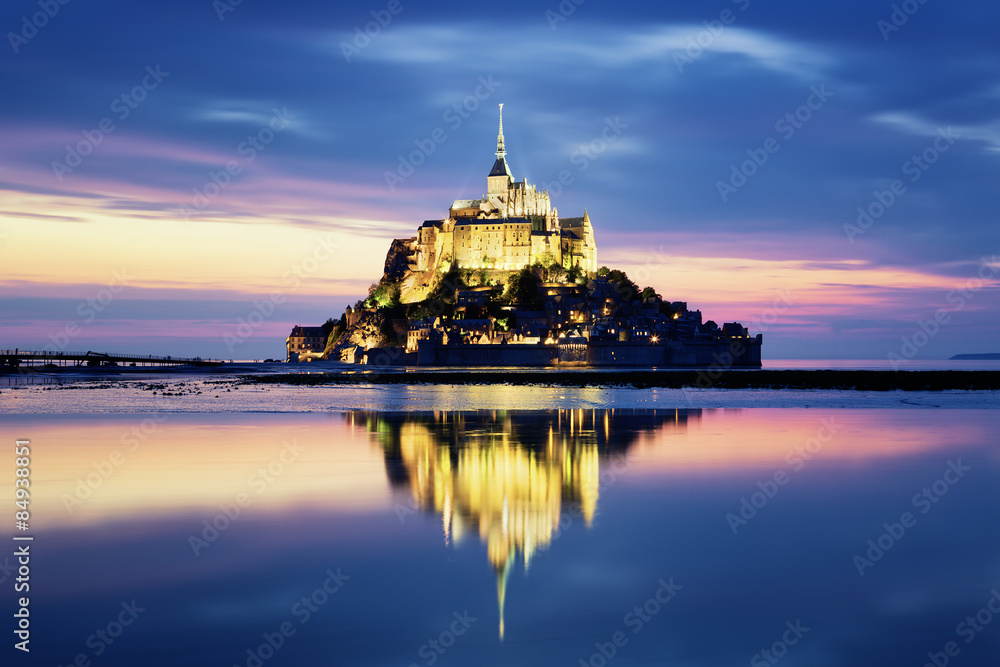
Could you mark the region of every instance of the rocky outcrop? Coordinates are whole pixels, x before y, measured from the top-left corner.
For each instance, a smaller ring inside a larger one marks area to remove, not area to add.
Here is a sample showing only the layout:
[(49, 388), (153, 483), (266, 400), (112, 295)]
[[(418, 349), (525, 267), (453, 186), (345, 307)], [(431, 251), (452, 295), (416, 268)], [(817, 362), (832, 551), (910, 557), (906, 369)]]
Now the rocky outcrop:
[(413, 248), (416, 241), (416, 237), (406, 239), (394, 239), (387, 254), (384, 266), (383, 281), (399, 281), (406, 277), (409, 272), (409, 266), (413, 252)]
[(385, 337), (382, 332), (385, 320), (385, 316), (376, 311), (363, 310), (357, 312), (357, 321), (341, 335), (327, 353), (326, 359), (348, 362), (354, 362), (354, 356), (357, 349), (365, 350), (382, 345)]
[(413, 303), (422, 301), (429, 296), (435, 284), (438, 277), (434, 272), (410, 272), (406, 276), (400, 283), (400, 301), (403, 303)]

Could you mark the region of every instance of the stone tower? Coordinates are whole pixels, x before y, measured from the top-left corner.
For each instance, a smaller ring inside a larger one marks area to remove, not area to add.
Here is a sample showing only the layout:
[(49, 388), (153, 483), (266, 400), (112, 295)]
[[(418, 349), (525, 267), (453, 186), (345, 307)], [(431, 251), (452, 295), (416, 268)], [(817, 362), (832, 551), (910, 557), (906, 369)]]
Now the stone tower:
[[(509, 167), (506, 161), (506, 154), (504, 142), (502, 115), (503, 103), (499, 103), (500, 111), (499, 129), (497, 141), (496, 160), (488, 177), (488, 199), (494, 199), (507, 194), (509, 188), (513, 181), (513, 178)], [(494, 201), (494, 206), (498, 203)]]

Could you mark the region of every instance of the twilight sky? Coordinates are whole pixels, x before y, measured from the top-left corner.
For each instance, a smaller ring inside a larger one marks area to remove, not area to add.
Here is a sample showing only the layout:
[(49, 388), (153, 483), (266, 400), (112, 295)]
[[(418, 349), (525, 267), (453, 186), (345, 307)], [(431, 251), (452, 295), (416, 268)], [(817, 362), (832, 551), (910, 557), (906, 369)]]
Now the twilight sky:
[(506, 149), (514, 176), (548, 188), (564, 217), (589, 212), (595, 226), (599, 260), (720, 322), (738, 320), (764, 335), (767, 358), (944, 358), (956, 353), (1000, 351), (1000, 235), (997, 176), (1000, 165), (1000, 6), (988, 0), (812, 3), (741, 0), (611, 3), (590, 0), (488, 4), (394, 0), (349, 3), (176, 0), (166, 3), (10, 0), (0, 10), (0, 342), (5, 347), (114, 351), (244, 359), (284, 356), (284, 338), (293, 324), (318, 324), (358, 299), (379, 276), (391, 238), (412, 236), (421, 220), (445, 217), (452, 199), (483, 196), (496, 142), (497, 103), (504, 102)]

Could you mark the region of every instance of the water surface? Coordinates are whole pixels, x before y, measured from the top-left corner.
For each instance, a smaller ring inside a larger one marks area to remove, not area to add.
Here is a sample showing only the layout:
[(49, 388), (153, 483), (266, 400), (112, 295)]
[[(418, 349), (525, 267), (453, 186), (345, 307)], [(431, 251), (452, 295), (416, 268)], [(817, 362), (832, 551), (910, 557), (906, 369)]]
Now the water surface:
[[(993, 665), (1000, 652), (1000, 623), (981, 625), (970, 641), (963, 620), (985, 608), (1000, 579), (998, 418), (994, 410), (866, 409), (677, 409), (428, 411), (351, 410), (325, 413), (192, 413), (6, 415), (1, 428), (6, 438), (30, 437), (33, 449), (33, 661), (67, 666), (80, 654), (100, 665), (505, 665), (602, 664), (603, 652), (619, 665), (740, 665), (760, 663), (762, 650), (781, 652), (786, 665), (922, 665), (951, 640), (961, 649), (954, 665)], [(901, 534), (895, 525), (907, 511), (913, 519)], [(868, 555), (870, 539), (889, 548)]]

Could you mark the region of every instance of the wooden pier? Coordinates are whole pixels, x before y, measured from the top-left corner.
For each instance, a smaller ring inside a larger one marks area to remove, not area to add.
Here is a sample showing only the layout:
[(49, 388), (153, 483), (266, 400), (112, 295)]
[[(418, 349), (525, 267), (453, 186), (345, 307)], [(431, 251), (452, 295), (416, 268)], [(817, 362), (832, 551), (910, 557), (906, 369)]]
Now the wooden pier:
[(29, 368), (100, 367), (154, 367), (177, 366), (218, 366), (225, 363), (219, 360), (165, 356), (88, 352), (21, 350), (0, 350), (0, 372)]

